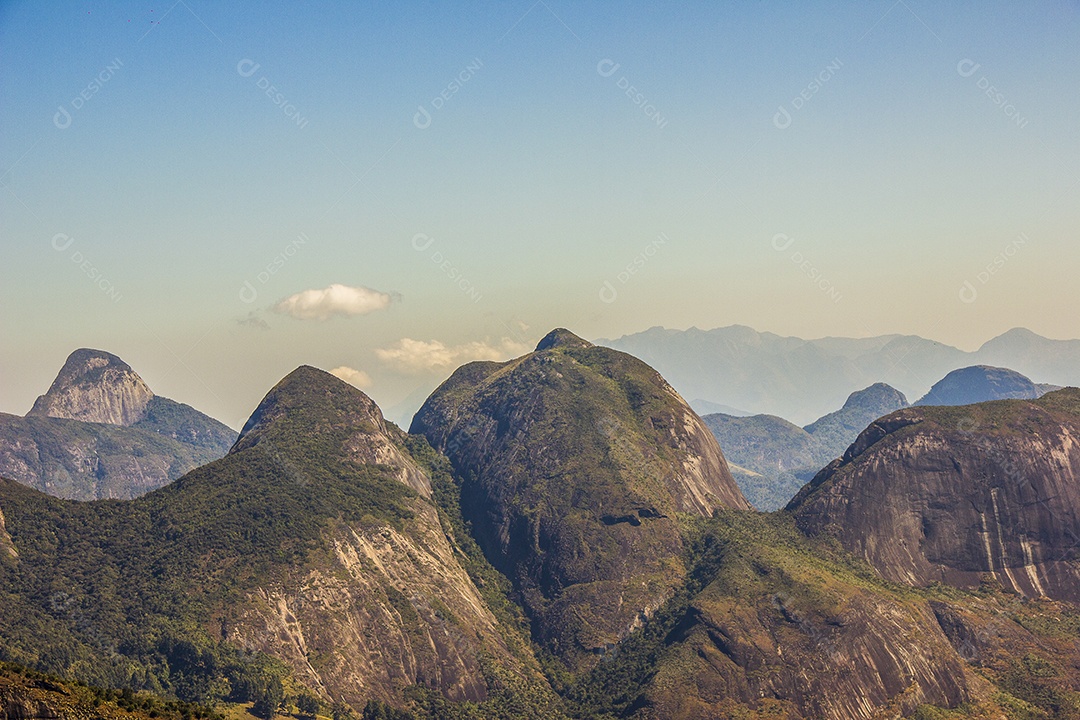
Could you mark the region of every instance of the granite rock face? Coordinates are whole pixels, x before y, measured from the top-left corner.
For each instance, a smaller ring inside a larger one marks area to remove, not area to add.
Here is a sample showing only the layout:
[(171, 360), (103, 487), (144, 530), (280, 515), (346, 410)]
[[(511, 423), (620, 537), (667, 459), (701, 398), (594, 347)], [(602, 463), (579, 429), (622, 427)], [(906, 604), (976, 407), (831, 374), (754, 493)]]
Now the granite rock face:
[(866, 559), (887, 579), (920, 586), (936, 581), (961, 587), (975, 587), (989, 575), (1006, 588), (1028, 596), (1080, 601), (1080, 390), (1069, 388), (1032, 400), (998, 401), (958, 407), (922, 407), (903, 409), (871, 424), (841, 458), (822, 470), (788, 506), (802, 529), (811, 534), (828, 533), (838, 538), (845, 547)]
[(649, 617), (674, 591), (685, 573), (677, 513), (708, 516), (719, 507), (750, 508), (732, 478), (716, 440), (689, 406), (654, 370), (631, 356), (591, 344), (560, 328), (541, 340), (535, 352), (505, 363), (477, 362), (461, 367), (429, 398), (414, 419), (411, 431), (422, 434), (449, 458), (461, 480), (462, 509), (488, 559), (515, 583), (538, 640), (574, 668), (588, 666)]
[(71, 354), (47, 393), (39, 397), (26, 418), (0, 413), (0, 475), (62, 498), (84, 500), (133, 498), (172, 482), (190, 470), (224, 456), (237, 437), (233, 430), (189, 406), (152, 393), (147, 385), (122, 359), (103, 351), (82, 349)]
[(126, 363), (116, 356), (103, 351), (84, 348), (74, 351), (69, 357), (46, 394), (38, 397), (28, 416), (61, 418), (123, 426), (133, 425), (144, 417), (153, 393), (139, 375)]
[(488, 686), (480, 661), (486, 657), (516, 676), (540, 675), (510, 653), (492, 614), (456, 556), (456, 550), (431, 499), (431, 481), (404, 447), (404, 432), (386, 423), (377, 405), (362, 392), (320, 370), (305, 366), (297, 369), (271, 390), (253, 413), (227, 460), (241, 460), (252, 453), (268, 456), (279, 469), (283, 481), (302, 483), (327, 482), (306, 463), (295, 437), (334, 438), (326, 448), (346, 466), (385, 473), (413, 492), (407, 503), (411, 516), (398, 525), (367, 521), (331, 521), (322, 535), (328, 555), (294, 570), (287, 582), (263, 584), (252, 592), (229, 626), (225, 639), (245, 649), (262, 651), (284, 660), (300, 680), (330, 698), (344, 697), (359, 708), (371, 697), (396, 706), (403, 703), (402, 690), (421, 682), (453, 701), (479, 701), (487, 698)]
[(6, 529), (5, 519), (1, 508), (0, 510), (0, 562), (17, 560), (18, 553), (10, 536)]

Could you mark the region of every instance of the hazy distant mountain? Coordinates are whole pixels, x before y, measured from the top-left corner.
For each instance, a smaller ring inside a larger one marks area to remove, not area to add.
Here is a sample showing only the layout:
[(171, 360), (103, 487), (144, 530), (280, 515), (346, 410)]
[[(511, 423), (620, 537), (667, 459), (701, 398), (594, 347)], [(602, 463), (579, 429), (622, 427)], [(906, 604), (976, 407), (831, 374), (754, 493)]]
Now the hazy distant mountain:
[(709, 414), (720, 413), (736, 417), (745, 417), (755, 414), (750, 412), (741, 410), (730, 406), (705, 400), (698, 399), (689, 402), (689, 404), (694, 411), (703, 416)]
[(706, 415), (703, 419), (716, 437), (731, 466), (733, 476), (747, 498), (759, 509), (769, 511), (781, 508), (824, 466), (841, 455), (865, 427), (878, 418), (908, 405), (903, 394), (885, 383), (877, 383), (867, 388), (851, 394), (840, 410), (833, 412), (802, 428), (781, 418), (769, 415), (738, 417), (721, 414)]
[(952, 370), (980, 363), (1009, 367), (1040, 383), (1080, 386), (1080, 340), (1050, 340), (1023, 329), (1013, 329), (984, 344), (977, 352), (969, 352), (918, 336), (888, 335), (869, 338), (824, 338), (809, 340), (758, 332), (745, 326), (732, 326), (706, 331), (694, 328), (683, 331), (655, 327), (645, 331), (598, 343), (636, 355), (660, 371), (683, 396), (789, 419), (797, 424), (808, 423), (839, 406), (851, 392), (877, 382), (887, 383), (910, 397), (921, 397), (938, 380)]
[(915, 405), (965, 405), (994, 400), (1011, 399), (1036, 399), (1042, 395), (1043, 391), (1024, 375), (1013, 370), (983, 365), (977, 365), (952, 371), (932, 387), (930, 391), (915, 403)]
[(224, 456), (236, 438), (234, 430), (184, 404), (154, 394), (138, 374), (118, 357), (102, 350), (80, 349), (71, 354), (46, 394), (39, 397), (26, 418), (0, 413), (0, 475), (57, 496), (72, 499), (131, 498), (162, 486), (198, 466)]

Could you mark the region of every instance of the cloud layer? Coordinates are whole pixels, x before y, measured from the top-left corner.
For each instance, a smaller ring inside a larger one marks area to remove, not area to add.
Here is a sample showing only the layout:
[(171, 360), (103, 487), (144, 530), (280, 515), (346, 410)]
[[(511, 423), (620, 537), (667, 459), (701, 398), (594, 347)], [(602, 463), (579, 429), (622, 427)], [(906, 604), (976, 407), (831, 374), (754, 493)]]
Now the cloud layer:
[(427, 341), (403, 338), (391, 347), (376, 349), (376, 355), (383, 362), (398, 370), (413, 373), (424, 373), (455, 368), (467, 362), (478, 360), (502, 361), (528, 352), (532, 348), (504, 337), (497, 345), (486, 342), (472, 342), (454, 346), (448, 346), (437, 340)]
[(384, 309), (391, 304), (391, 295), (368, 288), (333, 284), (326, 288), (306, 290), (283, 299), (273, 306), (272, 311), (304, 320), (324, 320), (337, 316), (349, 316), (362, 315)]
[(334, 376), (360, 389), (365, 389), (371, 386), (372, 382), (371, 378), (366, 372), (345, 366), (340, 366), (328, 371)]

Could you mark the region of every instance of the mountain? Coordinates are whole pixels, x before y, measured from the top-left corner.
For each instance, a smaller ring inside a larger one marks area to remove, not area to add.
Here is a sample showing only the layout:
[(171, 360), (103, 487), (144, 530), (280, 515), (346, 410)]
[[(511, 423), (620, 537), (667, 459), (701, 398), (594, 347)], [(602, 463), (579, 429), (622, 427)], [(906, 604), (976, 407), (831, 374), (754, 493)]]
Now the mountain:
[[(428, 399), (415, 424), (456, 458), (453, 464), (422, 436), (402, 433), (364, 393), (319, 370), (302, 366), (278, 383), (255, 409), (229, 454), (137, 499), (76, 503), (0, 478), (0, 719), (35, 717), (210, 717), (210, 708), (234, 718), (289, 714), (400, 720), (630, 720), (958, 718), (1068, 718), (1080, 711), (1079, 605), (1049, 598), (1025, 599), (1004, 582), (984, 581), (976, 587), (896, 582), (841, 547), (845, 539), (809, 528), (803, 506), (769, 515), (749, 510), (732, 483), (714, 438), (661, 377), (641, 362), (558, 329), (531, 354), (505, 363), (472, 363), (461, 368)], [(960, 436), (914, 443), (910, 451), (1011, 462), (1019, 445), (993, 450), (994, 439), (1040, 445), (1024, 456), (1047, 480), (1044, 502), (1015, 502), (1005, 488), (988, 494), (1001, 510), (996, 538), (1005, 557), (1029, 550), (1042, 587), (1065, 587), (1073, 558), (1062, 551), (1055, 575), (1044, 553), (1061, 545), (1028, 543), (1017, 518), (1042, 522), (1047, 536), (1076, 520), (1060, 520), (1075, 447), (1062, 427), (1080, 417), (1080, 391), (1064, 390), (1037, 400), (906, 409), (894, 414), (958, 415)], [(890, 479), (869, 490), (862, 516), (883, 525), (858, 528), (879, 546), (915, 547), (889, 533), (923, 526), (920, 511), (972, 520), (915, 490), (947, 482), (945, 463), (907, 463), (876, 457), (866, 468)], [(878, 388), (851, 403), (857, 409), (889, 394)], [(995, 474), (981, 471), (962, 475), (978, 485)], [(803, 494), (830, 493), (827, 479)], [(608, 627), (611, 641), (589, 645)]]
[[(274, 688), (298, 683), (326, 703), (342, 701), (361, 709), (370, 701), (403, 706), (405, 688), (424, 685), (435, 699), (474, 702), (498, 718), (498, 704), (525, 688), (542, 699), (549, 691), (511, 613), (499, 602), (498, 577), (466, 541), (456, 542), (452, 514), (437, 508), (434, 495), (451, 493), (447, 466), (420, 438), (412, 438), (384, 421), (376, 405), (360, 391), (322, 371), (302, 366), (274, 387), (255, 410), (230, 453), (159, 490), (130, 501), (81, 503), (53, 498), (13, 482), (0, 480), (0, 503), (18, 560), (0, 567), (0, 658), (97, 684), (169, 692), (183, 700), (203, 702), (222, 697), (248, 703), (274, 696)], [(481, 592), (465, 565), (488, 587)]]
[(126, 426), (133, 425), (144, 417), (153, 394), (143, 380), (121, 358), (106, 352), (86, 348), (77, 350), (70, 355), (46, 394), (38, 397), (27, 416), (64, 418), (89, 422)]
[(824, 466), (842, 453), (872, 421), (897, 409), (907, 407), (907, 400), (902, 393), (883, 383), (877, 383), (849, 396), (840, 410), (828, 414), (802, 429), (779, 417), (764, 415), (737, 417), (720, 414), (706, 415), (703, 420), (716, 437), (728, 460), (734, 477), (748, 499), (759, 509), (769, 511), (781, 508)]
[(616, 339), (595, 342), (637, 356), (661, 372), (683, 396), (786, 418), (802, 426), (840, 406), (849, 393), (877, 382), (887, 383), (910, 397), (921, 397), (935, 382), (951, 371), (978, 363), (1011, 368), (1039, 382), (1062, 385), (1080, 385), (1080, 340), (1051, 340), (1022, 329), (1010, 330), (972, 353), (916, 336), (890, 335), (868, 338), (822, 338), (811, 340), (759, 332), (740, 325), (704, 331), (693, 327), (684, 331), (656, 327)]
[(0, 413), (0, 475), (61, 497), (83, 500), (103, 498), (131, 498), (164, 485), (198, 466), (224, 456), (237, 437), (232, 429), (184, 404), (153, 394), (144, 381), (119, 357), (99, 350), (81, 349), (71, 354), (47, 393), (39, 397), (26, 418)]
[(853, 393), (849, 396), (840, 410), (827, 414), (804, 428), (815, 440), (828, 460), (839, 457), (865, 427), (878, 418), (908, 406), (908, 402), (903, 393), (884, 383), (876, 383), (866, 388)]
[(965, 405), (994, 400), (1009, 399), (1035, 399), (1044, 393), (1028, 378), (1013, 370), (983, 365), (978, 365), (952, 371), (941, 380), (933, 385), (929, 392), (914, 405)]
[(708, 414), (716, 414), (718, 413), (736, 417), (744, 417), (754, 414), (749, 412), (718, 403), (698, 399), (690, 402), (690, 405), (693, 410), (703, 417)]
[(722, 414), (713, 414), (702, 417), (703, 421), (716, 438), (725, 455), (734, 479), (748, 500), (759, 510), (770, 511), (780, 508), (807, 482), (820, 467), (817, 448), (813, 437), (803, 429), (779, 417), (768, 415), (738, 417)]
[(684, 547), (677, 512), (707, 517), (721, 507), (749, 508), (731, 476), (715, 439), (698, 417), (656, 371), (629, 355), (591, 344), (562, 328), (541, 339), (534, 352), (507, 362), (474, 362), (461, 367), (431, 395), (413, 420), (411, 432), (421, 434), (448, 457), (460, 481), (462, 509), (488, 559), (513, 582), (540, 644), (573, 669), (586, 669), (642, 623), (673, 594), (686, 573), (679, 559)]
[(1009, 590), (1027, 596), (1080, 601), (1080, 483), (1080, 443), (1080, 390), (1070, 387), (1033, 400), (1008, 400), (953, 407), (933, 406), (907, 408), (873, 422), (843, 456), (821, 471), (787, 506), (806, 533), (835, 536), (846, 549), (867, 560), (882, 576), (892, 581), (918, 585), (940, 582), (960, 587), (977, 587), (988, 576)]

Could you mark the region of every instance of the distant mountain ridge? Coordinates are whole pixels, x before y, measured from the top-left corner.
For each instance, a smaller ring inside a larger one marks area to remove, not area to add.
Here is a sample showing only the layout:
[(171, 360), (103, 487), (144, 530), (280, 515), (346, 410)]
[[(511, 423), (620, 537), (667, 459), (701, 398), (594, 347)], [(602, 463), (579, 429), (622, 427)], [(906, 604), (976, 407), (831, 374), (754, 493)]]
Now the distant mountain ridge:
[(806, 424), (840, 406), (850, 393), (877, 382), (887, 383), (911, 398), (922, 397), (934, 383), (954, 369), (981, 364), (1011, 368), (1036, 382), (1057, 385), (1080, 385), (1080, 340), (1051, 340), (1017, 327), (984, 343), (976, 352), (969, 352), (938, 342), (912, 335), (889, 335), (867, 338), (828, 337), (810, 340), (756, 331), (748, 327), (737, 325), (709, 330), (673, 330), (659, 327), (614, 339), (598, 339), (597, 343), (633, 354), (658, 369), (684, 397), (786, 418), (798, 424)]
[(733, 476), (749, 500), (760, 510), (771, 511), (782, 507), (826, 464), (843, 453), (865, 427), (878, 418), (908, 405), (906, 397), (899, 391), (884, 383), (876, 383), (849, 396), (841, 409), (826, 415), (802, 428), (782, 418), (769, 415), (738, 417), (718, 413), (704, 416), (703, 420), (716, 437), (730, 463), (734, 463)]
[(48, 391), (39, 397), (25, 418), (0, 412), (0, 474), (54, 495), (74, 499), (132, 498), (166, 484), (195, 468), (225, 455), (237, 437), (232, 429), (189, 406), (154, 394), (140, 376), (126, 363), (112, 353), (84, 348), (70, 354)]

